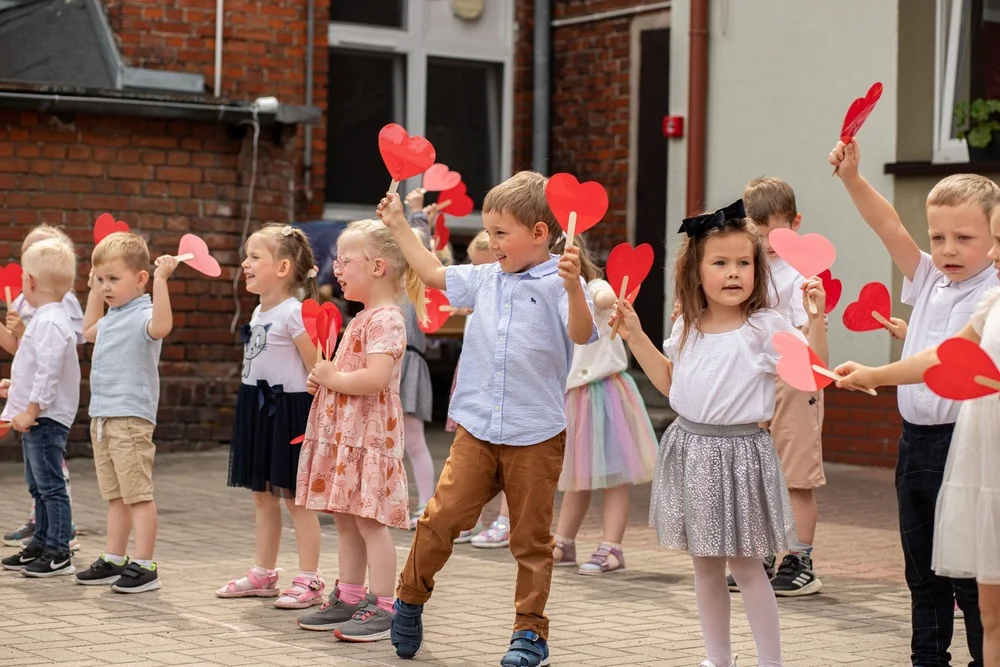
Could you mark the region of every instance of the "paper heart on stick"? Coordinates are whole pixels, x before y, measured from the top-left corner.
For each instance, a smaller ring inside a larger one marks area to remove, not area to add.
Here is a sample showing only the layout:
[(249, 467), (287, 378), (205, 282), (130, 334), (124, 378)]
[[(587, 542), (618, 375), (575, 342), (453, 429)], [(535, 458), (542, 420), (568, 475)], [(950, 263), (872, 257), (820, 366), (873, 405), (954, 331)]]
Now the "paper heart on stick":
[(0, 438), (6, 436), (10, 431), (12, 427), (11, 422), (0, 422)]
[(304, 442), (305, 434), (304, 434), (290, 441), (291, 446), (292, 445), (296, 445), (301, 444)]
[(829, 377), (819, 374), (813, 369), (813, 365), (826, 369), (825, 365), (811, 348), (798, 337), (788, 332), (776, 332), (772, 338), (772, 343), (779, 356), (777, 364), (777, 374), (790, 386), (800, 391), (815, 392), (831, 384), (833, 380)]
[[(848, 305), (843, 314), (843, 323), (848, 330), (860, 332), (882, 329), (891, 317), (891, 299), (888, 288), (879, 282), (872, 282), (863, 286), (859, 295), (858, 300)], [(873, 313), (877, 313), (882, 319), (881, 323)]]
[(0, 267), (0, 294), (5, 300), (8, 310), (11, 308), (13, 300), (21, 293), (23, 284), (22, 279), (22, 267), (18, 264), (13, 262), (4, 267)]
[(422, 187), (424, 191), (444, 191), (449, 190), (457, 186), (461, 181), (461, 173), (450, 170), (447, 165), (440, 163), (434, 164), (425, 171), (423, 176)]
[(452, 309), (446, 295), (440, 290), (431, 287), (425, 288), (425, 296), (427, 316), (426, 320), (420, 322), (419, 327), (424, 333), (431, 334), (436, 332), (444, 325), (451, 313)]
[(114, 217), (109, 213), (104, 213), (99, 216), (95, 222), (94, 231), (94, 240), (96, 244), (112, 233), (130, 231), (129, 225), (123, 221), (116, 221)]
[(826, 299), (825, 314), (828, 314), (835, 309), (842, 295), (843, 286), (841, 281), (832, 277), (832, 272), (828, 269), (817, 276), (821, 279), (826, 295)]
[(391, 123), (382, 128), (378, 136), (379, 151), (387, 169), (393, 180), (398, 182), (422, 173), (432, 166), (436, 157), (435, 150), (431, 143), (423, 137), (417, 136), (411, 137), (404, 128), (397, 124)]
[[(567, 173), (556, 173), (550, 177), (546, 186), (546, 198), (550, 208), (560, 225), (567, 234), (567, 244), (572, 243), (572, 234), (582, 234), (599, 222), (607, 212), (609, 205), (608, 195), (604, 187), (596, 181), (580, 183), (574, 175)], [(573, 213), (575, 217), (571, 220)]]
[(828, 239), (817, 233), (812, 233), (801, 236), (793, 230), (786, 228), (777, 228), (770, 232), (768, 239), (771, 246), (775, 253), (803, 276), (807, 278), (817, 276), (824, 271), (831, 268), (836, 258), (836, 249)]
[(855, 99), (849, 108), (845, 116), (840, 136), (843, 143), (850, 143), (862, 126), (877, 104), (883, 91), (883, 86), (881, 82), (875, 82), (864, 97)]
[(314, 346), (320, 347), (320, 339), (317, 326), (317, 321), (318, 315), (321, 310), (320, 304), (314, 299), (305, 299), (301, 305), (301, 314), (304, 327)]
[(342, 315), (336, 305), (330, 301), (320, 304), (315, 300), (307, 299), (302, 302), (301, 308), (303, 324), (313, 344), (323, 352), (333, 351), (342, 325)]
[(967, 400), (983, 397), (1000, 391), (1000, 372), (993, 360), (983, 348), (968, 339), (955, 337), (947, 340), (937, 348), (938, 364), (931, 367), (923, 374), (923, 380), (934, 393), (944, 398), (954, 400)]
[(177, 258), (200, 272), (210, 277), (218, 277), (221, 273), (221, 268), (217, 260), (212, 257), (204, 240), (193, 234), (186, 234), (180, 239)]
[(450, 239), (450, 231), (446, 225), (446, 217), (442, 214), (438, 214), (436, 221), (433, 235), (435, 251), (441, 251), (445, 249)]
[(439, 194), (438, 199), (440, 211), (445, 212), (454, 217), (463, 217), (468, 215), (474, 210), (474, 202), (467, 194), (467, 189), (465, 183), (460, 181), (456, 186)]
[(608, 257), (606, 268), (607, 279), (616, 295), (620, 295), (626, 275), (628, 279), (627, 288), (633, 290), (626, 296), (631, 296), (633, 301), (640, 285), (650, 272), (654, 261), (654, 254), (652, 246), (646, 242), (634, 248), (628, 243), (622, 243), (613, 248)]

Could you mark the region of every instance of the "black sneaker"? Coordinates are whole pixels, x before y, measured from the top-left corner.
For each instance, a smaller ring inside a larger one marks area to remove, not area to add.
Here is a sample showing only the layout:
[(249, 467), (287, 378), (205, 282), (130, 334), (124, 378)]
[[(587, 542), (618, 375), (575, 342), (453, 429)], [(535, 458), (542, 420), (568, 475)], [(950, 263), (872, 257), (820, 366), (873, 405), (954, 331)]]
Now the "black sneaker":
[(783, 560), (772, 582), (772, 587), (776, 596), (783, 597), (791, 597), (802, 596), (817, 593), (822, 589), (822, 583), (815, 575), (811, 558), (790, 553)]
[(24, 547), (28, 545), (23, 542), (32, 538), (35, 531), (35, 525), (33, 520), (22, 525), (16, 529), (3, 535), (2, 541), (5, 546), (14, 547)]
[(41, 557), (43, 553), (43, 548), (32, 544), (24, 548), (19, 552), (0, 561), (0, 565), (2, 565), (3, 569), (17, 571), (22, 570), (28, 565)]
[(87, 585), (108, 585), (116, 583), (127, 565), (128, 561), (126, 560), (125, 564), (119, 565), (105, 560), (101, 556), (85, 570), (76, 574), (75, 580), (78, 584)]
[(140, 593), (159, 589), (161, 586), (155, 562), (150, 570), (134, 562), (130, 562), (124, 567), (117, 582), (111, 587), (112, 591), (119, 593)]
[[(763, 566), (767, 575), (769, 580), (773, 580), (775, 576), (775, 567), (776, 559), (773, 555), (763, 562)], [(739, 592), (739, 588), (735, 581), (734, 577), (731, 574), (727, 576), (727, 585), (730, 592)]]
[(45, 549), (42, 555), (20, 571), (22, 575), (28, 577), (41, 578), (74, 574), (75, 568), (72, 564), (72, 554), (68, 551), (62, 552), (50, 549)]

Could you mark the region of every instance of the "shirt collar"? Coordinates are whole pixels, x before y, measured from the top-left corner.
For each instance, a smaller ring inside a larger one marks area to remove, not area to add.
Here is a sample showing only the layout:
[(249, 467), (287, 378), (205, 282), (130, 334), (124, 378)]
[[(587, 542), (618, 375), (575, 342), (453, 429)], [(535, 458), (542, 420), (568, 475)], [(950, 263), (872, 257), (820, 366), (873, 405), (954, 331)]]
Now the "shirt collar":
[(506, 276), (540, 278), (557, 272), (560, 256), (556, 255), (550, 254), (548, 260), (525, 271), (517, 273), (507, 273), (502, 270), (498, 262), (491, 265), (498, 276)]
[(118, 312), (116, 313), (124, 312), (151, 304), (151, 298), (149, 294), (142, 294), (122, 306), (110, 308), (108, 312)]
[(63, 302), (59, 301), (60, 302), (52, 302), (39, 307), (35, 311), (36, 316), (44, 311), (51, 310), (55, 307), (61, 306)]

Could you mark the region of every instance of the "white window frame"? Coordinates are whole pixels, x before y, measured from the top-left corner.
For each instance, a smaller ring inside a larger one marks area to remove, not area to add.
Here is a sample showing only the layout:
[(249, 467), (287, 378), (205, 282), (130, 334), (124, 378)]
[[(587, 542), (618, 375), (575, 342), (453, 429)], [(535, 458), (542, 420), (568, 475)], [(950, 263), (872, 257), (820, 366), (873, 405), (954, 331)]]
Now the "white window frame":
[(956, 84), (958, 74), (963, 24), (969, 20), (967, 9), (968, 0), (952, 0), (951, 16), (947, 16), (948, 10), (945, 0), (937, 0), (936, 36), (935, 53), (936, 62), (935, 71), (934, 146), (933, 163), (962, 163), (970, 161), (966, 141), (951, 137)]
[[(513, 122), (514, 43), (516, 34), (514, 19), (514, 0), (490, 0), (501, 6), (501, 26), (504, 32), (499, 40), (489, 41), (452, 35), (425, 34), (424, 0), (406, 0), (403, 29), (330, 22), (328, 29), (328, 47), (344, 50), (371, 51), (404, 55), (406, 64), (406, 95), (403, 118), (393, 119), (405, 127), (411, 135), (424, 135), (426, 126), (427, 59), (437, 57), (478, 62), (498, 63), (503, 65), (503, 79), (501, 83), (502, 110), (500, 120), (500, 180), (510, 175), (512, 170)], [(369, 208), (328, 202), (324, 209), (324, 219), (347, 220), (371, 217), (376, 201)], [(483, 228), (481, 215), (478, 210), (463, 218), (448, 217), (448, 224), (454, 230), (477, 230)], [(420, 184), (420, 176), (400, 184), (399, 189), (404, 193)], [(495, 146), (498, 138), (492, 136), (483, 138)], [(376, 139), (372, 136), (372, 151), (377, 150)], [(449, 156), (440, 156), (440, 160), (447, 163)], [(390, 178), (386, 172), (387, 187)]]

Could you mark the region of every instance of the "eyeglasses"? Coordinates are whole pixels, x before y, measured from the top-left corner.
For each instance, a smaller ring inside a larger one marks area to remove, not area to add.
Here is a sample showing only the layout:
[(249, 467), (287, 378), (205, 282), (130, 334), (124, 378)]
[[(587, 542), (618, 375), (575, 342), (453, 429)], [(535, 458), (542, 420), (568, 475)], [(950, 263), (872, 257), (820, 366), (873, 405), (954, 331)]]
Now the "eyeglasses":
[(371, 260), (370, 259), (365, 252), (365, 257), (355, 257), (341, 258), (339, 257), (334, 259), (332, 264), (334, 272), (344, 270), (351, 262), (359, 260), (366, 262)]

